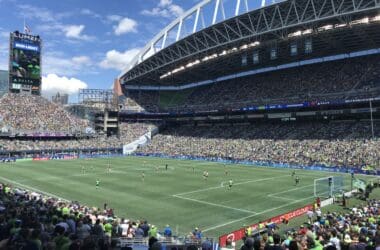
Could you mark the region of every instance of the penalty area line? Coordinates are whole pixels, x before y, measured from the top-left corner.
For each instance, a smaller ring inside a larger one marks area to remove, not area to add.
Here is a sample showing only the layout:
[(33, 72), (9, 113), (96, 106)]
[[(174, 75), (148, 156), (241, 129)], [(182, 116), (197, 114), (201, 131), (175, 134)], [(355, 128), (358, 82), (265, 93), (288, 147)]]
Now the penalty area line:
[(246, 213), (250, 213), (251, 215), (255, 215), (256, 213), (256, 212), (248, 210), (231, 207), (220, 204), (208, 202), (200, 200), (184, 197), (182, 197), (178, 195), (173, 195), (171, 196), (180, 199), (186, 200), (198, 203), (211, 206), (223, 208), (237, 211)]
[(293, 200), (293, 202), (290, 202), (280, 206), (269, 209), (247, 216), (234, 220), (224, 223), (210, 227), (207, 228), (201, 231), (206, 232), (211, 231), (216, 229), (222, 227), (235, 223), (240, 221), (254, 217), (268, 212), (274, 211), (281, 208), (297, 203), (311, 198), (315, 196), (309, 196), (311, 197), (302, 198), (304, 199)]
[[(219, 186), (211, 187), (203, 189), (200, 189), (192, 191), (181, 193), (175, 194), (171, 196), (181, 196), (189, 194), (197, 193), (206, 191), (211, 190), (223, 188), (225, 187), (222, 185)], [(281, 176), (277, 177), (272, 177), (268, 178), (260, 179), (251, 180), (242, 182), (234, 183), (233, 186), (243, 185), (245, 184), (259, 182), (276, 179), (276, 178), (282, 178), (282, 176), (280, 177)], [(221, 183), (225, 183), (227, 181), (225, 181)]]

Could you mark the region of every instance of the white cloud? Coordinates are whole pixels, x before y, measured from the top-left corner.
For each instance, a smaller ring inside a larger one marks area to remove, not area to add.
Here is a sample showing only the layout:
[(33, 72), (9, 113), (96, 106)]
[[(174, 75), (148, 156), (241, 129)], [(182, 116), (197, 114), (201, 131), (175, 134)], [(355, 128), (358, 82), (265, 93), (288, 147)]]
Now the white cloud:
[(71, 37), (75, 38), (80, 36), (81, 34), (81, 33), (85, 27), (84, 25), (71, 25), (64, 28), (65, 32), (65, 33), (67, 37)]
[(61, 16), (62, 15), (57, 15), (49, 10), (45, 8), (41, 8), (26, 4), (21, 4), (16, 7), (18, 7), (20, 11), (18, 14), (23, 17), (29, 19), (39, 19), (40, 21), (47, 22), (56, 22)]
[[(63, 35), (68, 38), (77, 40), (90, 41), (95, 39), (95, 37), (90, 36), (83, 34), (83, 30), (85, 29), (85, 25), (68, 25), (63, 23), (62, 19), (70, 17), (75, 14), (72, 12), (54, 12), (48, 9), (44, 8), (36, 7), (31, 5), (25, 4), (20, 4), (16, 6), (19, 9), (18, 16), (24, 18), (31, 20), (36, 20), (36, 19), (40, 21), (36, 26), (32, 27), (32, 31), (41, 32), (50, 32), (56, 35)], [(82, 9), (80, 13), (86, 15), (96, 16), (98, 14), (87, 9)]]
[(95, 12), (89, 9), (88, 9), (84, 8), (86, 9), (81, 9), (80, 13), (83, 15), (85, 15), (95, 18), (101, 19), (102, 17), (102, 16)]
[(79, 74), (85, 70), (87, 73), (94, 72), (94, 66), (90, 58), (86, 56), (67, 57), (63, 53), (57, 52), (46, 52), (43, 57), (43, 74), (53, 74), (69, 76), (74, 76)]
[(108, 15), (107, 18), (108, 21), (115, 22), (120, 21), (122, 18), (122, 16), (116, 15)]
[(73, 57), (72, 60), (75, 64), (76, 63), (86, 65), (90, 65), (92, 64), (91, 59), (87, 56), (76, 56), (78, 57)]
[(63, 27), (64, 33), (65, 31), (65, 36), (68, 38), (82, 40), (91, 40), (94, 38), (87, 35), (82, 34), (83, 30), (85, 29), (85, 25), (70, 25)]
[(174, 4), (172, 0), (161, 0), (157, 6), (150, 10), (144, 10), (141, 12), (143, 15), (152, 16), (157, 16), (161, 17), (170, 18), (177, 17), (183, 14), (184, 12), (183, 8), (178, 5)]
[(9, 51), (9, 46), (8, 41), (9, 37), (9, 33), (4, 31), (0, 28), (0, 70), (8, 70)]
[(120, 52), (115, 50), (107, 51), (105, 59), (104, 58), (99, 65), (101, 67), (107, 69), (112, 69), (121, 70), (119, 71), (125, 70), (129, 62), (137, 55), (140, 50), (139, 48), (135, 48), (133, 49), (127, 50), (124, 52)]
[(137, 23), (135, 20), (125, 17), (120, 20), (119, 21), (118, 25), (114, 26), (114, 33), (119, 36), (120, 35), (127, 33), (133, 32), (137, 32), (137, 30), (136, 29), (138, 24)]
[(79, 89), (83, 89), (88, 88), (88, 84), (80, 80), (75, 78), (61, 77), (55, 74), (48, 74), (47, 76), (43, 76), (42, 79), (42, 95), (50, 97), (58, 92), (62, 94), (67, 94), (71, 95), (76, 94), (78, 93)]

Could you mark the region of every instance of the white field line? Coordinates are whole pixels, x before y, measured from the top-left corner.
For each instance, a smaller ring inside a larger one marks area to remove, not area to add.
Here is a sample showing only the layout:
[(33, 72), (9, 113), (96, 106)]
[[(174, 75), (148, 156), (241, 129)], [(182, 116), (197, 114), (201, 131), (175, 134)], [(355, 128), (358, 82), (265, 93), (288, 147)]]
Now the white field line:
[[(175, 194), (172, 196), (179, 196), (196, 193), (200, 192), (204, 192), (205, 191), (217, 189), (224, 188), (226, 188), (220, 185), (219, 186), (211, 187), (203, 189), (200, 189), (192, 191), (181, 193)], [(274, 177), (262, 179), (251, 180), (242, 182), (234, 183), (233, 186), (241, 185), (249, 183), (259, 182), (263, 181), (272, 180), (278, 178), (282, 178), (282, 176), (280, 177)]]
[(254, 217), (258, 215), (259, 215), (276, 210), (290, 205), (293, 204), (309, 199), (315, 196), (311, 196), (301, 199), (293, 200), (293, 201), (280, 206), (258, 212), (257, 213), (234, 220), (224, 223), (207, 228), (202, 231), (205, 232), (206, 232), (214, 230), (218, 228), (226, 226), (243, 220)]
[(220, 204), (213, 203), (199, 200), (185, 197), (183, 197), (176, 195), (172, 195), (173, 197), (181, 199), (190, 201), (207, 205), (216, 207), (220, 207), (223, 208), (237, 211), (247, 213), (249, 213), (253, 215), (257, 213), (256, 212), (248, 210), (236, 208), (227, 206)]
[[(276, 195), (286, 193), (300, 189), (306, 188), (307, 187), (311, 187), (315, 185), (313, 184), (309, 185), (303, 186), (298, 187), (283, 191), (275, 193), (268, 194), (269, 197), (274, 196), (278, 196)], [(293, 198), (292, 200), (294, 200)]]
[[(216, 229), (222, 227), (241, 221), (246, 219), (254, 217), (254, 216), (263, 214), (269, 212), (288, 206), (292, 204), (298, 203), (298, 202), (306, 200), (314, 197), (315, 196), (312, 196), (301, 199), (297, 199), (297, 200), (289, 198), (289, 200), (293, 201), (283, 205), (269, 209), (262, 211), (258, 212), (255, 214), (244, 217), (231, 221), (221, 224), (204, 229), (203, 232), (211, 231)], [(283, 193), (296, 189), (291, 189), (283, 192), (280, 193)], [(278, 193), (276, 193), (272, 195), (268, 195), (268, 196), (273, 197), (273, 195), (280, 194)], [(274, 197), (276, 198), (283, 198), (288, 200), (288, 198), (286, 198), (282, 197)], [(346, 185), (343, 187), (347, 187), (350, 185)], [(308, 186), (302, 186), (304, 187), (299, 187), (301, 188), (306, 187)], [(310, 186), (314, 186), (312, 185), (307, 185)]]
[(12, 184), (19, 187), (24, 188), (28, 191), (33, 191), (46, 195), (57, 198), (61, 200), (63, 200), (68, 202), (70, 201), (64, 198), (51, 193), (40, 190), (29, 186), (12, 180), (8, 179), (4, 177), (0, 177), (0, 179), (4, 180), (4, 181)]

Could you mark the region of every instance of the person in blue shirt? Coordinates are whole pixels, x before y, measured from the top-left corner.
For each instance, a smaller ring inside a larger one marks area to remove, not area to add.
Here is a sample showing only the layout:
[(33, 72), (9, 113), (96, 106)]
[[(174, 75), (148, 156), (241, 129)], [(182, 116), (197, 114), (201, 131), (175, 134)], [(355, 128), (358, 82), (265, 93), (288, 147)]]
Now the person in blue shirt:
[(193, 232), (194, 237), (197, 239), (201, 239), (202, 238), (202, 234), (201, 230), (196, 227), (194, 231)]
[(169, 225), (166, 225), (165, 229), (164, 230), (164, 236), (167, 237), (171, 237), (172, 235), (172, 230)]

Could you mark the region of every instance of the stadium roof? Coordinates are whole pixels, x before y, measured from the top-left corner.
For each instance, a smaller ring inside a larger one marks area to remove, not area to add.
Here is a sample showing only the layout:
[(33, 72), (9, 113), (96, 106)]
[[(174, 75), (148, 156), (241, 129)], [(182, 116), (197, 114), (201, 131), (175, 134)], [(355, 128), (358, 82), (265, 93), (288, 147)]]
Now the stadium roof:
[[(128, 68), (120, 77), (121, 84), (125, 86), (175, 86), (215, 79), (219, 77), (259, 68), (313, 58), (380, 47), (380, 0), (289, 0), (266, 6), (264, 0), (260, 8), (251, 10), (248, 5), (248, 0), (233, 0), (236, 3), (233, 16), (227, 18), (222, 0), (205, 0), (185, 13), (164, 29), (133, 59)], [(210, 4), (214, 7), (210, 25), (199, 30), (203, 9)], [(193, 30), (189, 33), (184, 32), (185, 22), (193, 22)], [(255, 53), (260, 57), (260, 63), (252, 64), (252, 58)], [(312, 43), (312, 53), (304, 53), (308, 42)], [(291, 56), (290, 46), (296, 46), (298, 53)], [(173, 37), (173, 29), (175, 34), (175, 43), (169, 43), (169, 37)], [(274, 49), (276, 52), (275, 61), (270, 55)], [(245, 12), (241, 13), (241, 5), (245, 5)], [(218, 16), (223, 16), (218, 23)]]

